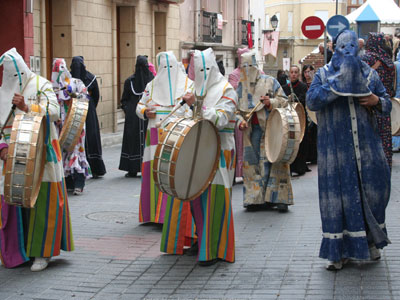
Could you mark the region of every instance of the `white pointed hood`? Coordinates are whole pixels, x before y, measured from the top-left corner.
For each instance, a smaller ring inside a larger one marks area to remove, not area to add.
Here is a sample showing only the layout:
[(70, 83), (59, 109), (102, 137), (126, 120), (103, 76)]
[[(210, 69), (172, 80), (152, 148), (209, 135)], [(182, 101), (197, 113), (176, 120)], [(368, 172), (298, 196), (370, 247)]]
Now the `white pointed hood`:
[(175, 105), (175, 100), (183, 96), (185, 91), (185, 87), (186, 81), (187, 76), (185, 72), (181, 62), (178, 62), (175, 56), (172, 51), (167, 52), (162, 52), (157, 55), (157, 75), (153, 80), (151, 84), (151, 88), (152, 100), (158, 104), (164, 106), (168, 106)]
[(0, 125), (4, 123), (10, 111), (12, 104), (12, 99), (15, 93), (22, 93), (23, 90), (29, 79), (33, 74), (26, 64), (24, 60), (14, 47), (4, 53), (0, 58), (0, 65), (3, 65), (3, 73), (2, 84), (0, 88)]
[(203, 104), (207, 106), (214, 106), (219, 100), (223, 96), (224, 88), (228, 82), (226, 78), (220, 73), (218, 66), (216, 62), (214, 53), (211, 47), (203, 51), (195, 50), (194, 57), (195, 81), (195, 92), (197, 96), (206, 96)]

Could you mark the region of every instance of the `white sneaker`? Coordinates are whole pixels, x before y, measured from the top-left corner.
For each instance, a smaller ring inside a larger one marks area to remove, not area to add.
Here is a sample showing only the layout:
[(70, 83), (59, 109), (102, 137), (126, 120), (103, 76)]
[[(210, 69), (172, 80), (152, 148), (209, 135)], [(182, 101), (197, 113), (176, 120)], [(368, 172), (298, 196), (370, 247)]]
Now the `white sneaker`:
[(375, 247), (377, 246), (373, 245), (369, 247), (369, 252), (371, 260), (379, 260), (381, 257), (380, 250)]
[(31, 267), (31, 271), (34, 272), (38, 272), (43, 270), (47, 268), (48, 264), (48, 263), (50, 260), (50, 258), (48, 258), (36, 257), (32, 266)]
[(341, 270), (343, 268), (343, 264), (342, 261), (337, 262), (329, 261), (326, 266), (326, 270), (333, 271), (337, 270)]
[(81, 195), (83, 193), (83, 189), (77, 188), (75, 188), (73, 194), (74, 195)]

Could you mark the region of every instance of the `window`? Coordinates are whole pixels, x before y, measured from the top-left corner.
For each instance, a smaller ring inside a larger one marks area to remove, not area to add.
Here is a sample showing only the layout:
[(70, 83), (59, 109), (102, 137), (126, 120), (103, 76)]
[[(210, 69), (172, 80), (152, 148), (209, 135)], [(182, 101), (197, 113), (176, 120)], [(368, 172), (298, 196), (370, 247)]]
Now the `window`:
[(325, 24), (326, 24), (329, 18), (329, 12), (326, 10), (321, 10), (319, 11), (315, 11), (315, 14), (314, 15), (320, 18), (324, 23)]
[(292, 32), (293, 30), (293, 12), (288, 12), (288, 21), (287, 30), (288, 32)]
[(357, 0), (351, 0), (351, 4), (353, 5), (357, 5)]
[(265, 29), (268, 30), (270, 29), (270, 18), (268, 13), (266, 16), (265, 14)]
[(364, 2), (364, 0), (358, 0), (358, 2), (361, 6)]

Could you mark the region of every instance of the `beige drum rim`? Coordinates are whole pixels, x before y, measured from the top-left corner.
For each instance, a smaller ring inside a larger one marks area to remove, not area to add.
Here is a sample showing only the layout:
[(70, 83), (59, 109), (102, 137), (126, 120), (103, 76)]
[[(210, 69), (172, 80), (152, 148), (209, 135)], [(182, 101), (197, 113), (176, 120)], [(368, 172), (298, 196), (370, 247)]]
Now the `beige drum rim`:
[(313, 123), (317, 125), (318, 124), (317, 121), (316, 113), (315, 111), (311, 111), (306, 105), (306, 110), (309, 117), (311, 119)]
[[(179, 200), (184, 201), (190, 201), (195, 199), (201, 195), (208, 187), (211, 183), (217, 171), (220, 157), (221, 147), (220, 137), (218, 131), (214, 125), (210, 121), (203, 119), (197, 120), (195, 121), (190, 119), (180, 118), (168, 124), (161, 137), (159, 140), (155, 153), (153, 165), (153, 178), (156, 185), (161, 191)], [(179, 153), (185, 137), (195, 124), (196, 125), (199, 121), (202, 122), (207, 122), (212, 125), (212, 127), (215, 132), (217, 140), (217, 147), (216, 156), (210, 174), (204, 184), (197, 193), (187, 199), (183, 199), (179, 198), (175, 188), (175, 181), (174, 181), (176, 169), (175, 168)], [(168, 139), (172, 133), (174, 128), (183, 121), (192, 121), (190, 125), (185, 124), (186, 127), (182, 135), (178, 139), (174, 150), (171, 154), (171, 159), (169, 163), (169, 186), (172, 193), (171, 193), (165, 189), (163, 184), (160, 184), (159, 176), (160, 158), (162, 154), (161, 152), (165, 143)]]
[(14, 154), (18, 145), (18, 141), (16, 141), (21, 121), (27, 121), (23, 118), (27, 115), (21, 114), (15, 117), (11, 134), (7, 160), (5, 173), (4, 192), (5, 200), (8, 204), (22, 206), (28, 208), (34, 208), (39, 193), (44, 172), (44, 167), (46, 159), (46, 153), (44, 146), (46, 131), (46, 124), (44, 116), (34, 116), (33, 121), (34, 123), (31, 138), (28, 156), (26, 159), (25, 175), (24, 194), (25, 197), (19, 202), (13, 201), (11, 194), (13, 173), (13, 169), (15, 162), (15, 158)]

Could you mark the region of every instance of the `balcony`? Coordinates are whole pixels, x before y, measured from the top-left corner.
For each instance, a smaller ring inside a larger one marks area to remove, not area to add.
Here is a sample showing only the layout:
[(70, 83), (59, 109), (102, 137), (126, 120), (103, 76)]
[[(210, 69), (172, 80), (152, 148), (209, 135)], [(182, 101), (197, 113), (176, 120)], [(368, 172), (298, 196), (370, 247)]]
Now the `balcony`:
[[(248, 45), (247, 36), (247, 24), (250, 23), (251, 25), (251, 29), (252, 37), (254, 37), (254, 23), (253, 21), (243, 20), (241, 22), (241, 30), (240, 35), (241, 33), (240, 40), (242, 45)], [(253, 46), (254, 44), (254, 38), (253, 40)]]

